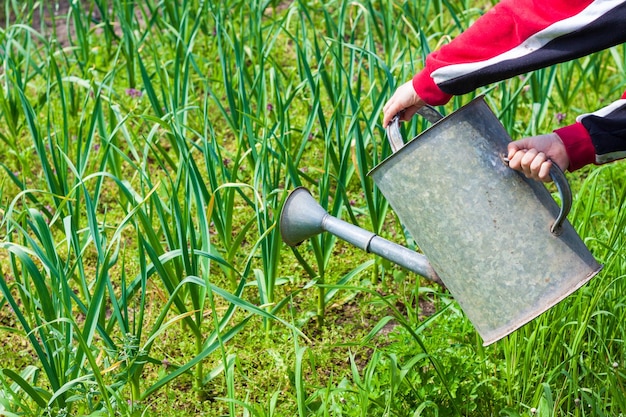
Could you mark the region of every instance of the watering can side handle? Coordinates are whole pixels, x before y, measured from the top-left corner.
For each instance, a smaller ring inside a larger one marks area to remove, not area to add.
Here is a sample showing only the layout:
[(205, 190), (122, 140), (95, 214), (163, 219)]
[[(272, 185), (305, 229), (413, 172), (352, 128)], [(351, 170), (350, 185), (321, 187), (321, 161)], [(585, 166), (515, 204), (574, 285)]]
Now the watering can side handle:
[(559, 214), (556, 219), (551, 228), (551, 233), (558, 236), (562, 230), (562, 225), (570, 211), (572, 206), (572, 192), (564, 173), (557, 164), (553, 162), (550, 171), (550, 176), (554, 182), (560, 195), (561, 201), (561, 208)]
[[(560, 211), (550, 229), (551, 233), (557, 236), (561, 234), (562, 230), (562, 225), (570, 211), (572, 206), (572, 193), (569, 184), (565, 175), (558, 165), (552, 161), (552, 165), (549, 174), (556, 186), (560, 196), (561, 202)], [(508, 166), (509, 160), (505, 155), (502, 155), (503, 162)]]

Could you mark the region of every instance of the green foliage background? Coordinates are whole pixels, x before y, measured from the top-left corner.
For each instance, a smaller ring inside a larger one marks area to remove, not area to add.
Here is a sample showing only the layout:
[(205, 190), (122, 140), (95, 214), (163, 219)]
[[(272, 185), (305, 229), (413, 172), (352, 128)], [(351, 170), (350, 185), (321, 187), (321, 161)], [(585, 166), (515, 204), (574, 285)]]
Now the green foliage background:
[[(418, 71), (427, 53), (452, 39), (492, 5), (488, 2), (421, 0), (296, 1), (108, 0), (62, 1), (6, 0), (0, 8), (0, 210), (0, 329), (3, 339), (0, 379), (0, 415), (18, 415), (453, 416), (616, 416), (626, 412), (624, 239), (626, 184), (621, 163), (586, 168), (568, 176), (576, 199), (569, 219), (604, 268), (596, 279), (533, 322), (487, 349), (447, 290), (353, 248), (329, 235), (318, 236), (292, 251), (281, 242), (277, 221), (288, 190), (305, 185), (329, 213), (414, 249), (414, 245), (366, 174), (390, 153), (381, 124), (382, 106), (397, 86)], [(591, 56), (508, 80), (456, 99), (440, 110), (445, 115), (482, 93), (514, 139), (549, 131), (620, 96), (625, 87), (624, 45)], [(418, 118), (402, 127), (405, 137), (413, 137), (428, 126)]]

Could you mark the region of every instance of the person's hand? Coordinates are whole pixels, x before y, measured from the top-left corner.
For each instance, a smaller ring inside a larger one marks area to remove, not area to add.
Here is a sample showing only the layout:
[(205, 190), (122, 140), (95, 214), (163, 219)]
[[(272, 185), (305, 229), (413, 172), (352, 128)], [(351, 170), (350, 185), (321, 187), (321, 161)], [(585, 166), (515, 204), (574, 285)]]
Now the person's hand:
[(561, 170), (565, 171), (569, 165), (569, 159), (564, 144), (556, 133), (551, 133), (542, 135), (530, 137), (509, 143), (508, 148), (508, 153), (509, 167), (524, 173), (526, 177), (536, 180), (550, 183), (551, 179), (549, 174), (552, 163), (556, 163)]
[(426, 104), (416, 93), (413, 87), (412, 81), (408, 81), (397, 89), (393, 95), (383, 107), (383, 112), (384, 116), (383, 121), (383, 127), (387, 127), (396, 115), (401, 114), (400, 119), (406, 121), (410, 120), (420, 108)]

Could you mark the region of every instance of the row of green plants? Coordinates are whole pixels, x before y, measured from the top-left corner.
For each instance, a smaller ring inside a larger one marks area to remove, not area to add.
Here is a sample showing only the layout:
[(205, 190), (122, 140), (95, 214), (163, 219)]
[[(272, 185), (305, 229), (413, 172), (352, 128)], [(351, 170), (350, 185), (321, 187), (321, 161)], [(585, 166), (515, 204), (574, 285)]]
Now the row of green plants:
[[(68, 14), (51, 22), (37, 16), (56, 13), (52, 2), (6, 0), (0, 15), (5, 23), (0, 31), (0, 144), (2, 151), (0, 289), (1, 331), (26, 341), (32, 361), (20, 367), (1, 367), (0, 415), (148, 415), (152, 412), (175, 412), (158, 400), (183, 381), (191, 381), (193, 398), (206, 399), (208, 387), (221, 387), (216, 404), (203, 404), (205, 415), (291, 416), (454, 415), (617, 415), (626, 409), (624, 391), (626, 362), (624, 312), (624, 173), (616, 164), (569, 176), (577, 198), (570, 219), (604, 267), (602, 275), (556, 308), (493, 347), (485, 348), (450, 296), (380, 260), (353, 251), (325, 233), (292, 250), (282, 243), (278, 223), (281, 207), (291, 188), (308, 187), (329, 213), (413, 247), (366, 173), (390, 153), (380, 119), (383, 104), (398, 85), (415, 74), (426, 54), (467, 27), (485, 10), (466, 1), (308, 1), (98, 0), (67, 2)], [(608, 51), (481, 89), (512, 137), (544, 132), (618, 95), (623, 84), (624, 47)], [(333, 344), (349, 351), (335, 379), (320, 370), (331, 366), (307, 330), (315, 327), (323, 342), (333, 318), (328, 306), (343, 302), (362, 300), (358, 308), (383, 313), (359, 335), (348, 334)], [(268, 382), (247, 381), (244, 337), (262, 340), (249, 348), (275, 352), (287, 365), (271, 390), (253, 389)], [(429, 125), (417, 118), (403, 127), (405, 137), (412, 137)], [(418, 302), (431, 299), (438, 312), (424, 320)], [(439, 109), (446, 114), (470, 100), (468, 94)], [(185, 339), (183, 352), (171, 351), (171, 338)], [(394, 330), (382, 344), (380, 332), (392, 324)], [(71, 27), (66, 42), (57, 33)], [(354, 353), (366, 349), (365, 360)]]

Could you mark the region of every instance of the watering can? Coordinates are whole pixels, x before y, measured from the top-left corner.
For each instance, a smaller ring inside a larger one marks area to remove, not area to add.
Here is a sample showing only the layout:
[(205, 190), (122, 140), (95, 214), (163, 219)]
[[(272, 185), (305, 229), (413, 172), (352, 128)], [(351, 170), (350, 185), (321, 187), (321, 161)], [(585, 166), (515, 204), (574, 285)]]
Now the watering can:
[(292, 191), (284, 204), (280, 220), (281, 236), (286, 244), (294, 246), (321, 232), (328, 232), (366, 251), (380, 256), (433, 281), (443, 282), (474, 326), (486, 346), (508, 335), (548, 310), (590, 280), (602, 269), (567, 219), (573, 195), (562, 171), (553, 163), (550, 174), (559, 192), (560, 207), (543, 183), (528, 179), (522, 174), (509, 168), (506, 159), (507, 145), (512, 139), (481, 96), (444, 118), (428, 106), (419, 112), (434, 124), (405, 145), (396, 118), (386, 130), (393, 154), (368, 173), (423, 253), (418, 253), (330, 215), (320, 206), (306, 189), (300, 187)]

